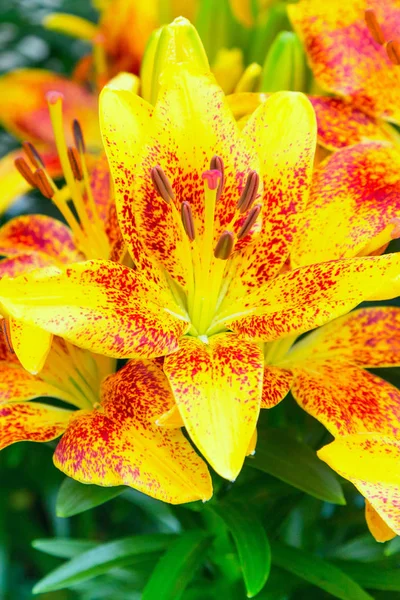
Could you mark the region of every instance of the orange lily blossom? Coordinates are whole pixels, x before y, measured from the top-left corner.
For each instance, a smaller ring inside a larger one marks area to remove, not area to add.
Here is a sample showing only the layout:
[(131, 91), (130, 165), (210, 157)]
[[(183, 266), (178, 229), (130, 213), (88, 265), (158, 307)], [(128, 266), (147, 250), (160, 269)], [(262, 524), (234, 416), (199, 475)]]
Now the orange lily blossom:
[(0, 298), (3, 312), (95, 352), (111, 356), (148, 358), (166, 355), (164, 366), (181, 418), (194, 443), (218, 473), (232, 481), (237, 476), (254, 435), (261, 403), (264, 363), (260, 342), (266, 342), (307, 331), (347, 312), (364, 299), (389, 298), (398, 294), (400, 257), (396, 255), (345, 259), (310, 265), (289, 271), (284, 268), (290, 253), (298, 215), (305, 208), (309, 191), (316, 139), (315, 113), (304, 95), (290, 92), (275, 94), (255, 112), (241, 132), (212, 75), (196, 72), (189, 66), (176, 64), (164, 73), (155, 107), (128, 91), (105, 87), (101, 100), (101, 126), (113, 177), (120, 228), (136, 268), (132, 269), (103, 259), (42, 269), (14, 278), (4, 277), (0, 283)]
[[(46, 365), (39, 376), (30, 375), (17, 362), (14, 355), (8, 350), (5, 338), (0, 337), (0, 416), (2, 425), (0, 435), (0, 449), (19, 441), (47, 442), (63, 435), (56, 448), (53, 459), (56, 466), (69, 476), (83, 483), (105, 486), (127, 485), (158, 499), (175, 504), (199, 500), (208, 500), (212, 493), (211, 481), (206, 465), (195, 452), (180, 430), (164, 430), (153, 423), (156, 414), (173, 406), (173, 397), (166, 378), (160, 366), (149, 360), (131, 361), (115, 374), (115, 360), (92, 354), (72, 346), (59, 339), (55, 340)], [(69, 408), (60, 408), (44, 402), (46, 398), (56, 398), (66, 403)], [(28, 402), (40, 396), (41, 402)]]
[(265, 366), (262, 408), (271, 408), (283, 399), (290, 390), (299, 405), (323, 424), (337, 440), (321, 449), (317, 454), (341, 475), (353, 482), (366, 499), (366, 518), (371, 531), (379, 542), (400, 534), (400, 498), (398, 464), (400, 456), (400, 390), (365, 369), (400, 366), (400, 309), (396, 307), (371, 307), (356, 310), (316, 330), (292, 346), (285, 340), (265, 347)]

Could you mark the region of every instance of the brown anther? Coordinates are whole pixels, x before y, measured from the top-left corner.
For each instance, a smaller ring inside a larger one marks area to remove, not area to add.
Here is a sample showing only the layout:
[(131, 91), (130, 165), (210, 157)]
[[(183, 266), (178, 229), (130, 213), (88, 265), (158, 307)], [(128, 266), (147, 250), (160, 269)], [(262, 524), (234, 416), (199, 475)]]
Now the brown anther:
[(156, 190), (160, 197), (164, 199), (165, 202), (170, 203), (174, 198), (174, 193), (171, 185), (161, 166), (156, 166), (152, 168), (150, 173), (153, 184)]
[(81, 126), (78, 120), (74, 118), (72, 126), (72, 129), (75, 145), (79, 153), (85, 153), (86, 150), (85, 143)]
[(51, 199), (54, 195), (55, 192), (51, 186), (45, 173), (42, 168), (35, 171), (35, 181), (37, 187), (44, 197)]
[(224, 231), (221, 235), (219, 239), (215, 248), (214, 253), (215, 258), (223, 260), (227, 260), (230, 256), (232, 252), (234, 244), (234, 236), (232, 232), (228, 231)]
[(221, 174), (220, 180), (216, 196), (216, 201), (218, 201), (219, 200), (223, 190), (225, 178), (224, 177), (224, 164), (222, 158), (216, 155), (211, 159), (210, 164), (210, 170), (216, 170), (220, 172)]
[(73, 174), (75, 179), (79, 181), (83, 180), (83, 174), (82, 167), (78, 150), (74, 147), (68, 147), (68, 157)]
[(262, 206), (259, 203), (250, 210), (237, 236), (239, 240), (245, 237), (249, 233), (251, 229), (258, 217), (261, 211)]
[(43, 168), (45, 167), (44, 162), (42, 158), (39, 153), (31, 142), (26, 141), (22, 143), (22, 145), (27, 156), (30, 161), (35, 168)]
[(23, 157), (19, 157), (15, 159), (14, 164), (16, 168), (22, 176), (27, 182), (27, 183), (33, 187), (37, 186), (34, 174), (24, 158)]
[(385, 37), (377, 19), (375, 11), (372, 9), (366, 9), (365, 12), (365, 21), (369, 31), (371, 35), (375, 42), (381, 45), (385, 44)]
[(2, 321), (2, 325), (1, 323), (3, 333), (8, 349), (11, 353), (15, 354), (12, 343), (11, 332), (9, 320), (8, 318), (3, 318)]
[(259, 174), (255, 171), (251, 171), (248, 176), (243, 190), (237, 204), (237, 208), (240, 212), (242, 214), (248, 210), (251, 206), (256, 198), (258, 190), (259, 184)]
[(195, 228), (192, 211), (190, 203), (184, 200), (181, 205), (181, 217), (184, 228), (186, 233), (188, 237), (191, 242), (195, 239)]
[(400, 65), (400, 45), (399, 41), (395, 40), (392, 40), (387, 43), (386, 47), (386, 51), (388, 56), (392, 63), (396, 65)]

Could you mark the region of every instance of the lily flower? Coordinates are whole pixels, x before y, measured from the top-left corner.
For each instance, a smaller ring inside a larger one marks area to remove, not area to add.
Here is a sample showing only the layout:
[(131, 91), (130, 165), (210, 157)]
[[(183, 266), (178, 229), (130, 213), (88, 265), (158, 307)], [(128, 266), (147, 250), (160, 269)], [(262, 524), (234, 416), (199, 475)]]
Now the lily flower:
[(195, 73), (190, 67), (175, 65), (165, 75), (154, 107), (128, 91), (105, 87), (101, 100), (101, 124), (113, 178), (120, 227), (135, 268), (129, 268), (111, 261), (93, 260), (60, 268), (48, 267), (14, 278), (4, 277), (0, 283), (1, 311), (31, 326), (42, 328), (79, 346), (110, 356), (151, 358), (165, 355), (164, 368), (185, 427), (196, 446), (219, 474), (232, 481), (238, 475), (254, 434), (261, 404), (264, 363), (260, 342), (272, 341), (315, 328), (349, 311), (365, 299), (390, 298), (398, 294), (400, 257), (396, 255), (345, 259), (310, 265), (290, 271), (284, 271), (296, 228), (296, 215), (305, 209), (310, 185), (316, 138), (315, 113), (304, 95), (296, 93), (276, 93), (254, 113), (241, 132), (222, 94), (211, 75)]
[(345, 144), (348, 137), (343, 128), (347, 114), (351, 113), (360, 127), (360, 132), (372, 123), (378, 124), (389, 132), (388, 126), (383, 126), (383, 121), (400, 124), (400, 94), (399, 90), (400, 74), (400, 33), (399, 24), (400, 10), (398, 4), (390, 0), (384, 2), (360, 0), (343, 3), (321, 3), (316, 0), (300, 0), (298, 3), (288, 6), (288, 12), (294, 28), (303, 42), (314, 77), (322, 89), (338, 95), (338, 98), (317, 98), (320, 110), (333, 133), (328, 143), (335, 148), (344, 146), (336, 132), (338, 122), (344, 134)]
[[(56, 466), (67, 475), (83, 483), (104, 486), (127, 485), (158, 499), (175, 504), (197, 500), (208, 500), (212, 493), (211, 481), (206, 465), (195, 452), (180, 430), (162, 429), (154, 424), (155, 415), (173, 405), (173, 397), (161, 368), (152, 360), (131, 361), (115, 374), (115, 361), (83, 351), (59, 339), (55, 340), (46, 365), (39, 376), (30, 375), (16, 362), (14, 354), (10, 353), (5, 338), (0, 336), (0, 416), (2, 425), (0, 435), (0, 449), (20, 441), (46, 442), (62, 436), (56, 448), (53, 459)], [(36, 398), (56, 398), (67, 404), (69, 408), (60, 408), (44, 402), (29, 402)]]
[[(35, 145), (45, 161), (50, 175), (56, 178), (62, 176), (62, 169), (58, 158), (52, 125), (45, 96), (54, 90), (64, 95), (64, 134), (69, 145), (73, 142), (71, 125), (75, 119), (84, 125), (88, 152), (95, 155), (99, 153), (101, 148), (100, 132), (98, 122), (98, 101), (96, 95), (91, 93), (86, 87), (52, 72), (38, 69), (21, 69), (0, 77), (0, 124), (18, 139)], [(28, 191), (32, 187), (15, 168), (14, 161), (24, 155), (21, 149), (17, 149), (0, 159), (0, 182), (2, 189), (0, 212), (4, 212), (16, 197)]]
[[(385, 525), (391, 530), (390, 537), (400, 534), (400, 521), (398, 477), (398, 463), (400, 454), (400, 391), (391, 384), (365, 369), (400, 366), (400, 309), (396, 307), (371, 307), (356, 310), (318, 329), (305, 337), (291, 347), (292, 339), (264, 345), (265, 369), (262, 407), (271, 408), (281, 401), (290, 390), (298, 404), (306, 411), (321, 422), (337, 440), (319, 451), (319, 456), (340, 474), (354, 483), (367, 500), (367, 521), (372, 532), (378, 540), (384, 535)], [(386, 451), (393, 466), (389, 472), (384, 457)]]

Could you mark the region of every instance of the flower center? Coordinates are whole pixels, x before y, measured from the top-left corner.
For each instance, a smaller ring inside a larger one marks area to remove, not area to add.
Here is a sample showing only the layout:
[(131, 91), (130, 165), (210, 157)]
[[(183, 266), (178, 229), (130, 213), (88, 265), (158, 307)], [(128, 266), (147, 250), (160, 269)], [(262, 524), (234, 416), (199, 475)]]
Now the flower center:
[[(76, 119), (73, 123), (73, 133), (75, 146), (67, 146), (63, 126), (62, 104), (63, 96), (57, 92), (49, 92), (47, 97), (57, 150), (66, 183), (64, 187), (58, 188), (48, 171), (41, 156), (30, 142), (23, 142), (24, 150), (34, 170), (25, 159), (21, 157), (16, 159), (15, 165), (19, 172), (31, 186), (37, 188), (46, 198), (51, 199), (60, 212), (71, 229), (73, 233), (77, 247), (85, 254), (86, 258), (109, 258), (110, 250), (108, 240), (93, 197), (85, 155), (85, 145), (81, 127)], [(67, 201), (71, 200), (77, 216), (76, 217)]]
[[(210, 162), (210, 169), (202, 173), (202, 179), (204, 183), (204, 233), (199, 237), (196, 231), (195, 221), (191, 204), (186, 200), (180, 202), (180, 210), (178, 210), (173, 188), (160, 165), (151, 168), (151, 179), (158, 194), (171, 208), (176, 226), (180, 229), (187, 243), (188, 255), (182, 258), (187, 262), (189, 275), (187, 298), (187, 308), (192, 326), (189, 333), (198, 336), (206, 336), (228, 289), (232, 276), (229, 272), (236, 244), (250, 234), (262, 208), (261, 204), (254, 204), (257, 197), (260, 180), (256, 171), (250, 171), (243, 190), (236, 204), (236, 211), (231, 221), (215, 242), (215, 222), (216, 208), (224, 188), (224, 165), (220, 156), (214, 156)], [(234, 231), (238, 217), (241, 217), (240, 226), (237, 232)]]

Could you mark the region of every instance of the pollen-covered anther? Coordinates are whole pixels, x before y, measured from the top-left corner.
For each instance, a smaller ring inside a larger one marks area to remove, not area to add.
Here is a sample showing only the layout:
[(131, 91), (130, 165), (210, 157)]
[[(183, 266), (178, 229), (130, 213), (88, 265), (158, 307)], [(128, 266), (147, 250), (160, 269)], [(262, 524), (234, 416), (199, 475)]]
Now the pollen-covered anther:
[(52, 199), (55, 193), (55, 191), (51, 186), (48, 179), (46, 174), (43, 169), (37, 169), (34, 175), (36, 186), (45, 198)]
[(225, 180), (224, 171), (224, 164), (222, 158), (216, 155), (211, 159), (210, 164), (210, 170), (216, 170), (220, 172), (221, 176), (220, 175), (220, 180), (218, 185), (218, 189), (216, 199), (218, 201), (222, 193), (224, 185)]
[(258, 191), (259, 183), (260, 179), (258, 173), (255, 171), (251, 171), (248, 175), (245, 185), (237, 204), (237, 208), (241, 214), (245, 213), (252, 205), (256, 198)]
[(23, 157), (19, 157), (15, 159), (14, 164), (18, 171), (27, 182), (30, 185), (36, 189), (37, 185), (34, 174), (24, 158)]
[(234, 244), (234, 234), (229, 231), (224, 231), (221, 235), (218, 241), (214, 251), (214, 257), (223, 260), (227, 260), (230, 256), (232, 252)]
[(71, 167), (74, 176), (76, 180), (81, 181), (83, 178), (83, 172), (81, 163), (78, 151), (75, 147), (68, 147), (67, 154), (68, 152), (68, 157)]
[(161, 198), (163, 198), (165, 202), (170, 203), (174, 198), (174, 192), (170, 183), (161, 166), (156, 166), (151, 169), (150, 174), (154, 187)]
[(396, 40), (390, 40), (386, 45), (386, 51), (389, 58), (394, 65), (400, 65), (400, 42)]
[(184, 200), (181, 205), (181, 217), (184, 228), (187, 235), (190, 241), (194, 241), (195, 237), (195, 228), (192, 211), (190, 203)]
[(240, 240), (250, 233), (252, 227), (256, 221), (261, 211), (262, 206), (259, 203), (250, 210), (237, 236), (239, 241)]
[[(207, 182), (208, 188), (211, 190), (217, 190), (219, 187), (220, 182), (222, 178), (222, 172), (216, 169), (212, 169), (210, 170), (204, 171), (202, 174), (202, 179)], [(217, 193), (217, 199), (218, 197), (218, 191)]]
[(3, 318), (1, 323), (2, 329), (6, 343), (8, 348), (11, 353), (15, 354), (12, 343), (11, 338), (11, 333), (9, 319), (7, 318)]
[(375, 42), (381, 45), (385, 44), (385, 37), (377, 19), (375, 11), (372, 9), (366, 9), (365, 12), (365, 21), (369, 31), (371, 35)]
[(32, 143), (25, 140), (22, 144), (24, 151), (31, 163), (35, 168), (45, 168), (44, 162), (41, 156)]
[(75, 145), (79, 153), (85, 153), (86, 150), (84, 138), (81, 126), (78, 120), (74, 118), (72, 126), (72, 131), (74, 139)]

